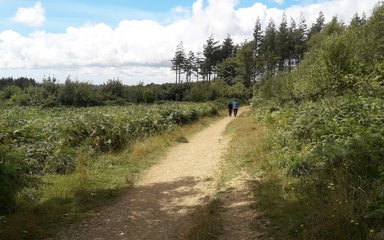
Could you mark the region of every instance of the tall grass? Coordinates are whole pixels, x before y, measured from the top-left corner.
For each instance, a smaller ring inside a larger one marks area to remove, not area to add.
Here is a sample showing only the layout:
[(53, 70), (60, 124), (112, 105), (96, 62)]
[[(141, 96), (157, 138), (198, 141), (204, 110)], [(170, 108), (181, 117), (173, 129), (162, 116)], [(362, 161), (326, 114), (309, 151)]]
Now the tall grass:
[(269, 143), (269, 155), (261, 167), (268, 170), (263, 184), (259, 186), (257, 191), (261, 193), (260, 207), (274, 219), (287, 235), (300, 239), (372, 239), (382, 234), (384, 223), (382, 216), (383, 204), (382, 200), (384, 196), (381, 187), (384, 180), (382, 173), (384, 152), (383, 112), (382, 107), (384, 103), (382, 99), (347, 96), (330, 98), (314, 103), (309, 102), (292, 108), (283, 108), (259, 105), (256, 116), (264, 122), (270, 129), (265, 142)]
[[(162, 132), (158, 131), (132, 140), (119, 151), (102, 152), (91, 145), (83, 144), (75, 149), (74, 162), (74, 167), (65, 171), (61, 174), (47, 172), (43, 175), (28, 175), (33, 179), (9, 195), (13, 199), (5, 199), (4, 202), (15, 202), (12, 213), (0, 218), (0, 239), (19, 239), (23, 238), (36, 239), (51, 235), (64, 226), (86, 215), (93, 214), (95, 210), (102, 206), (107, 202), (111, 202), (117, 196), (136, 181), (142, 170), (150, 166), (158, 160), (169, 146), (177, 143), (177, 139), (203, 128), (213, 120), (209, 118), (205, 118), (193, 124), (192, 119), (184, 122), (191, 122), (182, 127), (170, 120), (166, 123), (172, 126), (167, 130)], [(172, 118), (185, 117), (189, 113), (195, 119), (212, 114), (199, 110), (183, 110), (185, 113), (177, 113), (181, 116), (172, 116)], [(9, 185), (11, 189), (16, 189), (14, 185)], [(12, 178), (3, 175), (10, 181)], [(171, 109), (170, 114), (175, 114)], [(48, 122), (46, 126), (51, 126)]]

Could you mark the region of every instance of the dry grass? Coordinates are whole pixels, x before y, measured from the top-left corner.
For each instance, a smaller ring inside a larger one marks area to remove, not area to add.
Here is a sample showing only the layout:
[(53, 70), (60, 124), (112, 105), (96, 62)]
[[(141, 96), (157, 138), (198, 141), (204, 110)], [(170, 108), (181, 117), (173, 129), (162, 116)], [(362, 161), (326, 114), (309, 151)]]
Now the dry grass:
[(221, 207), (222, 203), (219, 198), (216, 198), (204, 206), (197, 209), (192, 215), (193, 223), (194, 227), (192, 228), (187, 236), (187, 239), (192, 240), (212, 240), (217, 239), (222, 230), (222, 222), (220, 214)]
[(251, 176), (258, 177), (262, 177), (264, 173), (260, 167), (261, 163), (265, 160), (265, 154), (263, 154), (264, 142), (263, 138), (265, 134), (266, 128), (255, 121), (251, 111), (242, 115), (233, 121), (227, 128), (226, 133), (231, 135), (232, 140), (231, 141), (228, 149), (224, 157), (225, 160), (222, 166), (222, 176), (220, 184), (224, 184), (231, 179), (237, 176), (238, 173), (243, 170), (247, 171)]

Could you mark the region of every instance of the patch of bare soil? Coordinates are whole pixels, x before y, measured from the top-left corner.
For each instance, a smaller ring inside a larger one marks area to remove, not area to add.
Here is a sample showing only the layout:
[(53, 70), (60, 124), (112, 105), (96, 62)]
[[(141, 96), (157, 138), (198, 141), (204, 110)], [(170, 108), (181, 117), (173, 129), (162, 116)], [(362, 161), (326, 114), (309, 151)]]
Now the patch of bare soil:
[(218, 239), (221, 240), (254, 240), (263, 237), (262, 233), (255, 232), (252, 225), (256, 216), (252, 206), (254, 199), (252, 191), (252, 186), (255, 180), (250, 179), (246, 173), (241, 173), (239, 176), (233, 179), (228, 183), (226, 185), (222, 198), (223, 203), (222, 208), (221, 217), (223, 220), (223, 224), (224, 228), (222, 233)]
[[(73, 225), (58, 234), (54, 239), (129, 239), (134, 240), (147, 239), (183, 239), (192, 227), (192, 218), (191, 213), (198, 207), (208, 203), (215, 192), (216, 179), (218, 175), (220, 158), (226, 147), (229, 139), (223, 133), (228, 123), (235, 118), (227, 117), (213, 124), (169, 150), (168, 155), (157, 164), (144, 173), (141, 180), (115, 203), (102, 209), (96, 216), (86, 219), (79, 223)], [(241, 114), (242, 108), (238, 113)]]

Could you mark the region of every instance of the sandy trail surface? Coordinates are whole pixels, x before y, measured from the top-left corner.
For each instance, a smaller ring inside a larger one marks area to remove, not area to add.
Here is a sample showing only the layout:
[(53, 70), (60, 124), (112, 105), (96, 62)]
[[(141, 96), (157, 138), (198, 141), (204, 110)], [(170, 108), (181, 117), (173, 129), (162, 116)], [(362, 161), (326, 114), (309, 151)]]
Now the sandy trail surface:
[[(148, 240), (167, 239), (186, 239), (186, 235), (193, 226), (191, 214), (196, 208), (209, 202), (216, 189), (216, 179), (219, 175), (219, 165), (221, 156), (224, 152), (229, 140), (224, 134), (225, 128), (235, 117), (225, 117), (211, 125), (189, 138), (187, 143), (181, 143), (170, 149), (164, 158), (156, 165), (145, 172), (140, 181), (112, 205), (104, 207), (98, 214), (73, 225), (60, 233), (53, 239), (129, 239), (133, 240), (144, 239)], [(239, 115), (245, 110), (239, 109)]]

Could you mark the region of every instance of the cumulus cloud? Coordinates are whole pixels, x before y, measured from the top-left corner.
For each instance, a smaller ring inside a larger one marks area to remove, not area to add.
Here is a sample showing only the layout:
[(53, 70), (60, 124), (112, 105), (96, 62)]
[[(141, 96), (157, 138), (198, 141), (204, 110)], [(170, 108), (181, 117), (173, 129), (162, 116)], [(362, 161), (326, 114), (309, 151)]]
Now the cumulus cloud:
[[(357, 2), (353, 0), (330, 0), (313, 4), (293, 6), (284, 10), (269, 8), (265, 4), (257, 3), (250, 7), (237, 9), (238, 0), (196, 0), (187, 14), (185, 8), (176, 8), (172, 10), (176, 14), (185, 14), (189, 16), (175, 21), (169, 24), (163, 24), (150, 20), (123, 20), (115, 28), (102, 23), (77, 27), (68, 27), (63, 33), (55, 34), (42, 31), (37, 31), (27, 36), (22, 35), (12, 30), (0, 32), (0, 66), (3, 70), (18, 69), (28, 69), (24, 71), (40, 69), (41, 75), (53, 74), (63, 78), (67, 75), (75, 76), (79, 79), (91, 80), (98, 84), (111, 78), (119, 78), (128, 84), (135, 84), (141, 81), (146, 83), (153, 82), (161, 83), (173, 81), (173, 74), (170, 70), (170, 63), (179, 41), (183, 41), (185, 49), (196, 52), (201, 51), (206, 39), (212, 34), (216, 40), (223, 40), (229, 33), (236, 43), (240, 43), (246, 39), (252, 39), (252, 32), (256, 18), (260, 16), (263, 28), (272, 17), (276, 23), (280, 22), (284, 11), (288, 18), (298, 19), (302, 12), (309, 26), (317, 18), (319, 11), (323, 11), (327, 20), (336, 15), (347, 22), (355, 12), (368, 14), (378, 0), (367, 0)], [(41, 7), (41, 3), (36, 3), (35, 8)]]
[(13, 21), (25, 24), (36, 27), (41, 26), (45, 21), (45, 11), (41, 3), (42, 2), (36, 2), (34, 6), (33, 7), (25, 8), (23, 7), (18, 9), (16, 15), (12, 19)]

